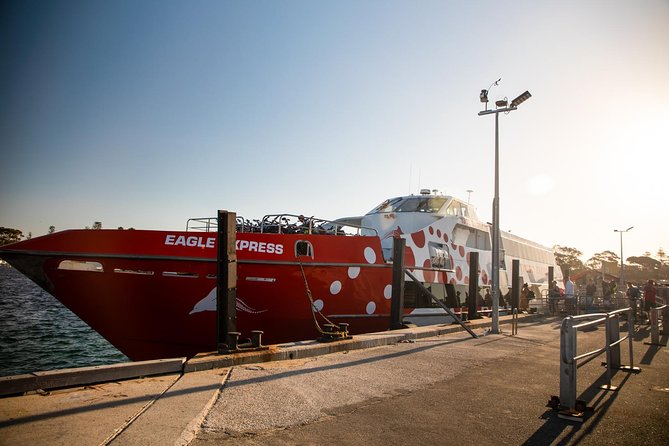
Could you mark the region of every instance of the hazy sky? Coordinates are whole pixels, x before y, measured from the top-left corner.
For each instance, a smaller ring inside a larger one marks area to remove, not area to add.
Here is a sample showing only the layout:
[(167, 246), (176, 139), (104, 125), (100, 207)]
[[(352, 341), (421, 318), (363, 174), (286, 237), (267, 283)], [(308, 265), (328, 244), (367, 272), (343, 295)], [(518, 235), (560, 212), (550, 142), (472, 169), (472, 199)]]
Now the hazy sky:
[(619, 235), (612, 230), (635, 226), (624, 238), (625, 257), (669, 248), (667, 182), (669, 163), (669, 2), (665, 0), (547, 1), (164, 1), (20, 1), (3, 1), (0, 7), (0, 225), (41, 236), (53, 224), (57, 229), (80, 228), (101, 220), (104, 228), (181, 229), (189, 217), (214, 216), (217, 209), (228, 209), (250, 219), (281, 211), (330, 218), (364, 214), (386, 198), (430, 188), (466, 199), (468, 189), (482, 219), (490, 222), (493, 191), (494, 116), (479, 117), (479, 91), (501, 77), (501, 83), (490, 91), (491, 100), (518, 95), (528, 89), (534, 96), (509, 115), (500, 115), (500, 228), (551, 246), (558, 243), (584, 251), (584, 259), (606, 249), (619, 253)]

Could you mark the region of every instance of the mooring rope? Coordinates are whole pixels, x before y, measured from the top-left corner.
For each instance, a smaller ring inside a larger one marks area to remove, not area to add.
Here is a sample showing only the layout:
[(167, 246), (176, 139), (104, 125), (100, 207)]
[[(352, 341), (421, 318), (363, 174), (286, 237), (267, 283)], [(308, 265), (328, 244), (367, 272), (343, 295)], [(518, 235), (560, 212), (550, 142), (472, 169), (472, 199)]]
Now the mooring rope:
[(322, 314), (320, 310), (315, 307), (313, 299), (304, 270), (303, 265), (300, 258), (302, 256), (296, 256), (298, 261), (305, 286), (307, 296), (310, 302), (311, 310), (313, 319), (317, 330), (322, 334), (326, 334), (320, 326), (316, 317), (316, 312), (329, 324), (336, 326), (333, 322), (329, 320), (326, 316)]

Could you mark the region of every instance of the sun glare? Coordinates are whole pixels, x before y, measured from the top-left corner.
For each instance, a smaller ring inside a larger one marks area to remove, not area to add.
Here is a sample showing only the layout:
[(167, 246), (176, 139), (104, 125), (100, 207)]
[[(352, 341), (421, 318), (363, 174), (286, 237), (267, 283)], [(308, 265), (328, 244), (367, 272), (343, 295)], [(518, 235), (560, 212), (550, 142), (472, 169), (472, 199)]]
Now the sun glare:
[(553, 179), (549, 176), (545, 174), (541, 174), (530, 177), (526, 183), (526, 188), (529, 194), (536, 196), (546, 195), (554, 189), (554, 183)]

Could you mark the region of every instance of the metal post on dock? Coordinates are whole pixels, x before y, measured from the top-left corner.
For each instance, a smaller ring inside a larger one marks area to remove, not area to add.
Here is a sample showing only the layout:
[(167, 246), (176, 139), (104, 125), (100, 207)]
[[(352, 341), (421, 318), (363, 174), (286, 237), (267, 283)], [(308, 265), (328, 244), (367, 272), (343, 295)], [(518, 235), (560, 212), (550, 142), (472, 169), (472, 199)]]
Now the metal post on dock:
[(479, 259), (479, 253), (473, 251), (468, 254), (470, 262), (469, 277), (469, 298), (467, 302), (468, 312), (468, 321), (477, 318), (478, 279)]
[(217, 252), (217, 285), (216, 298), (217, 320), (217, 343), (218, 351), (221, 352), (237, 347), (237, 338), (232, 339), (230, 336), (238, 335), (236, 328), (236, 294), (237, 272), (236, 243), (236, 213), (223, 210), (219, 210), (217, 219), (218, 225), (217, 231), (218, 235)]
[(511, 302), (512, 309), (519, 309), (520, 287), (520, 263), (518, 259), (514, 259), (512, 262), (512, 292), (511, 296), (512, 304)]
[(552, 290), (552, 284), (554, 280), (554, 267), (549, 265), (548, 270), (548, 285), (547, 302), (549, 311), (553, 316), (553, 311), (557, 309), (557, 301), (552, 302), (551, 298)]
[[(560, 332), (560, 391), (559, 400), (561, 405), (574, 411), (576, 403), (576, 378), (577, 366), (575, 358), (577, 355), (577, 338), (572, 316), (567, 316), (562, 322)], [(552, 275), (552, 270), (548, 275)]]
[(393, 238), (393, 261), (392, 284), (391, 305), (390, 330), (403, 328), (402, 319), (404, 303), (404, 260), (405, 240), (399, 237)]

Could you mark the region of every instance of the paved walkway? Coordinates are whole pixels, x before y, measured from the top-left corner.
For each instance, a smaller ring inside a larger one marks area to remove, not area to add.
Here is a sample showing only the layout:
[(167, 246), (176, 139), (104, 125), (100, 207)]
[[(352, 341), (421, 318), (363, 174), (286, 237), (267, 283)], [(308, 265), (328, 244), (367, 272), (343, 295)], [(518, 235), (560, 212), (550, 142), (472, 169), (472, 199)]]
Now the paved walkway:
[[(559, 395), (559, 319), (521, 322), (518, 336), (509, 336), (507, 326), (502, 327), (506, 332), (474, 339), (461, 332), (378, 347), (293, 360), (235, 366), (228, 368), (104, 384), (82, 388), (0, 399), (0, 444), (160, 444), (205, 445), (227, 443), (238, 445), (283, 444), (474, 444), (504, 444), (669, 445), (669, 348), (644, 345), (650, 335), (644, 327), (634, 336), (635, 363), (643, 368), (639, 374), (615, 373), (612, 381), (621, 390), (607, 393), (596, 386), (604, 382), (605, 370), (597, 359), (578, 369), (578, 395), (592, 407), (583, 424), (561, 420), (545, 405), (551, 395)], [(579, 353), (603, 345), (602, 329), (579, 335)], [(624, 363), (629, 361), (626, 347), (621, 355)], [(485, 334), (483, 327), (474, 331)]]

